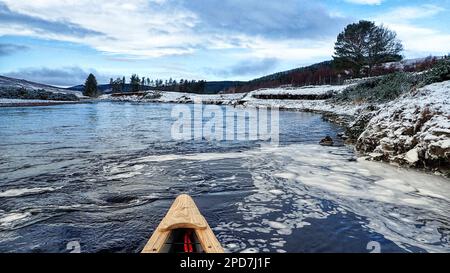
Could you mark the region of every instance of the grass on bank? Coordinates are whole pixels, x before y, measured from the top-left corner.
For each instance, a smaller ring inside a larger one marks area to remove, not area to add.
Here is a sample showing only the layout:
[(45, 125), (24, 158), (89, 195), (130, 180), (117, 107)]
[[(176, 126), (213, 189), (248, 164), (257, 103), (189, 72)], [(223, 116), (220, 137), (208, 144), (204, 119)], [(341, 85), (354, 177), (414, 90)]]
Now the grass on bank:
[(357, 103), (369, 102), (370, 103), (380, 103), (393, 100), (415, 88), (419, 88), (429, 84), (450, 80), (450, 59), (447, 58), (440, 61), (431, 69), (423, 73), (415, 73), (399, 72), (379, 77), (373, 78), (346, 89), (335, 97), (336, 101), (351, 101)]

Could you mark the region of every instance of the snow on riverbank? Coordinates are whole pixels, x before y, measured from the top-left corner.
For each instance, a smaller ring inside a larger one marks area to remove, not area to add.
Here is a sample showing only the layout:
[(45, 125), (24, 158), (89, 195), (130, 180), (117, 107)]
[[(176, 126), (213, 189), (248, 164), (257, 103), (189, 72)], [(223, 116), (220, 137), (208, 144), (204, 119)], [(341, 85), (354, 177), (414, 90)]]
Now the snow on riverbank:
[(133, 102), (141, 102), (178, 103), (192, 103), (221, 104), (226, 105), (230, 104), (234, 104), (245, 96), (247, 94), (230, 94), (208, 95), (204, 95), (188, 93), (176, 92), (168, 92), (150, 91), (145, 95), (117, 96), (113, 96), (109, 94), (104, 95), (100, 96), (100, 100), (112, 101)]
[(330, 102), (326, 100), (263, 100), (251, 99), (246, 102), (245, 106), (253, 107), (262, 106), (273, 107), (277, 107), (281, 109), (290, 110), (314, 112), (327, 112), (339, 115), (354, 115), (362, 106), (353, 105), (347, 104), (338, 104)]
[(351, 85), (332, 86), (328, 85), (323, 86), (312, 86), (293, 88), (295, 87), (287, 87), (268, 89), (263, 89), (252, 91), (241, 100), (245, 102), (243, 105), (253, 107), (261, 106), (274, 107), (279, 107), (280, 109), (304, 111), (327, 112), (339, 115), (353, 115), (363, 106), (350, 104), (339, 104), (326, 99), (259, 99), (257, 95), (274, 96), (284, 96), (282, 95), (303, 96), (314, 95), (318, 96), (330, 94), (336, 94), (341, 92)]
[(3, 104), (10, 104), (27, 103), (47, 103), (58, 102), (63, 103), (72, 102), (70, 101), (60, 101), (44, 100), (40, 100), (22, 99), (8, 99), (0, 98), (0, 105)]
[(305, 95), (321, 95), (329, 93), (335, 93), (341, 92), (345, 89), (351, 85), (322, 85), (320, 86), (313, 86), (297, 87), (287, 86), (276, 88), (270, 88), (260, 89), (253, 91), (248, 94), (253, 95), (258, 95), (262, 94), (266, 95), (279, 94)]
[(260, 95), (273, 95), (277, 96), (284, 95), (292, 95), (296, 96), (303, 95), (316, 95), (318, 96), (332, 93), (335, 94), (341, 92), (350, 85), (334, 86), (325, 85), (321, 86), (293, 87), (287, 86), (277, 88), (256, 90), (248, 93), (240, 94), (231, 94), (203, 95), (187, 93), (173, 92), (161, 92), (153, 91), (149, 97), (158, 97), (155, 95), (159, 94), (160, 98), (151, 98), (149, 99), (144, 96), (136, 96), (114, 97), (110, 95), (104, 95), (99, 99), (106, 100), (120, 101), (141, 102), (181, 103), (189, 103), (200, 102), (208, 104), (212, 104), (229, 105), (243, 107), (256, 107), (260, 106), (271, 107), (276, 107), (287, 110), (307, 111), (328, 112), (341, 115), (353, 115), (363, 106), (348, 104), (337, 104), (325, 99), (260, 99), (254, 97)]
[(429, 85), (405, 95), (385, 105), (377, 111), (358, 140), (356, 145), (357, 149), (365, 153), (369, 153), (369, 158), (377, 159), (420, 167), (439, 167), (450, 168), (450, 81)]
[(52, 105), (63, 104), (67, 104), (78, 103), (75, 101), (65, 101), (45, 100), (41, 100), (21, 99), (8, 99), (0, 98), (0, 107), (17, 106), (39, 106)]

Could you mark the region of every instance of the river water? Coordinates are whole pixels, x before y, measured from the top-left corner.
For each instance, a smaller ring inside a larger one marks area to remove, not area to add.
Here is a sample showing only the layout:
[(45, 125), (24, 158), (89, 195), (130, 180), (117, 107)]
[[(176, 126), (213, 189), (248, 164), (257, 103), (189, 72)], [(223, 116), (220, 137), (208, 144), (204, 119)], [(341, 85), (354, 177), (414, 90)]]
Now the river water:
[(102, 103), (23, 108), (0, 108), (0, 252), (69, 252), (74, 242), (82, 252), (139, 252), (177, 195), (187, 193), (192, 196), (226, 250), (234, 252), (450, 252), (450, 181), (444, 178), (357, 159), (351, 148), (337, 142), (335, 147), (321, 147), (316, 143), (327, 134), (335, 138), (342, 129), (325, 121), (318, 114), (295, 112), (280, 112), (280, 143), (276, 146), (264, 141), (239, 141), (173, 140), (171, 133), (173, 105), (168, 104)]

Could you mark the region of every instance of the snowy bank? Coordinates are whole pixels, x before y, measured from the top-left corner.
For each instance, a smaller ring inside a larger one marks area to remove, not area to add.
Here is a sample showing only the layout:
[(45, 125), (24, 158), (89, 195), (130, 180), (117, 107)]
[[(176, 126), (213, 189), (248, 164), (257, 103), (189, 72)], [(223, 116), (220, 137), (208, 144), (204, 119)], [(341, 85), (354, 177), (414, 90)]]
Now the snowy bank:
[(65, 104), (69, 104), (80, 103), (77, 101), (65, 101), (45, 100), (40, 100), (20, 99), (8, 99), (0, 98), (0, 107), (14, 107), (35, 106), (43, 106), (54, 105)]
[[(172, 103), (188, 103), (201, 102), (206, 104), (229, 105), (240, 107), (256, 107), (260, 106), (271, 107), (277, 107), (281, 109), (288, 110), (315, 112), (327, 112), (339, 115), (353, 115), (364, 106), (345, 103), (340, 103), (333, 102), (327, 99), (321, 99), (321, 96), (329, 94), (338, 94), (351, 85), (333, 86), (326, 85), (324, 86), (292, 87), (288, 86), (277, 88), (256, 90), (248, 93), (238, 94), (199, 95), (190, 93), (149, 91), (146, 95), (138, 95), (114, 97), (110, 95), (104, 95), (99, 98), (102, 100), (125, 101), (132, 102), (149, 102)], [(299, 97), (305, 96), (309, 99), (267, 99), (259, 98), (260, 95), (279, 97), (286, 96)]]
[(439, 83), (432, 84), (411, 92), (393, 101), (386, 104), (376, 111), (356, 143), (357, 150), (368, 155), (369, 159), (386, 161), (408, 166), (443, 169), (448, 171), (450, 167), (450, 80)]
[[(348, 88), (350, 85), (333, 86), (327, 85), (322, 86), (292, 87), (287, 87), (268, 89), (262, 89), (253, 91), (247, 94), (242, 100), (242, 105), (252, 107), (262, 106), (273, 107), (277, 107), (281, 109), (312, 112), (324, 112), (339, 115), (353, 115), (363, 106), (345, 103), (337, 103), (323, 97), (330, 98)], [(283, 95), (287, 99), (283, 99)], [(288, 99), (290, 98), (298, 98), (296, 99)]]

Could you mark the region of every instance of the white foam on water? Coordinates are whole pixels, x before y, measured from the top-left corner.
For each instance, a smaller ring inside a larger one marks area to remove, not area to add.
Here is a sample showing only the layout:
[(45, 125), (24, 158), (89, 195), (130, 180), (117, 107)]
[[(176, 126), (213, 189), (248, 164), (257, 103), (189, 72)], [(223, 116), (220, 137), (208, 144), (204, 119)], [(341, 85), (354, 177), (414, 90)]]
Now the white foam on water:
[(132, 162), (139, 163), (156, 162), (173, 161), (177, 160), (198, 161), (208, 161), (215, 160), (230, 159), (243, 158), (248, 155), (245, 153), (232, 152), (230, 153), (208, 153), (186, 154), (185, 155), (177, 154), (156, 155), (143, 157), (130, 161)]
[[(307, 219), (325, 219), (331, 215), (353, 213), (364, 218), (361, 225), (373, 232), (378, 233), (408, 251), (411, 245), (432, 252), (450, 252), (450, 246), (443, 242), (449, 238), (444, 238), (440, 230), (448, 228), (450, 216), (450, 183), (448, 179), (411, 170), (397, 168), (386, 164), (366, 161), (361, 159), (353, 160), (353, 152), (347, 147), (324, 147), (317, 145), (294, 144), (286, 146), (265, 145), (260, 148), (240, 153), (204, 153), (181, 155), (173, 154), (148, 156), (128, 161), (112, 170), (116, 178), (125, 178), (134, 176), (150, 162), (162, 162), (178, 160), (189, 161), (204, 161), (234, 159), (241, 159), (242, 168), (250, 170), (255, 190), (236, 205), (238, 212), (242, 217), (243, 221), (232, 225), (224, 222), (220, 223), (215, 229), (221, 241), (232, 245), (226, 250), (231, 252), (248, 251), (249, 241), (261, 238), (260, 234), (266, 234), (275, 238), (280, 236), (286, 238), (295, 230), (312, 224)], [(286, 242), (276, 241), (266, 246), (258, 245), (258, 249), (268, 249), (272, 251), (282, 250)], [(239, 233), (245, 234), (246, 240), (235, 237), (230, 237), (226, 234)], [(323, 206), (322, 200), (328, 200), (334, 205), (326, 210)], [(124, 169), (130, 169), (129, 174), (123, 173)], [(432, 219), (444, 219), (444, 223)], [(274, 220), (272, 215), (278, 215)]]
[(237, 244), (232, 243), (225, 246), (227, 247), (225, 248), (230, 249), (238, 249), (239, 247), (239, 245)]
[[(219, 237), (228, 232), (237, 231), (255, 233), (255, 239), (259, 236), (257, 233), (288, 237), (294, 230), (310, 225), (308, 219), (323, 219), (334, 214), (351, 212), (366, 219), (360, 223), (373, 232), (378, 233), (406, 250), (411, 246), (418, 247), (430, 252), (450, 252), (450, 245), (445, 243), (447, 239), (439, 230), (449, 228), (450, 216), (450, 181), (445, 178), (407, 169), (401, 169), (387, 164), (362, 160), (352, 160), (353, 154), (347, 147), (324, 147), (317, 145), (294, 144), (287, 146), (267, 146), (247, 152), (247, 157), (242, 166), (251, 172), (256, 190), (236, 205), (243, 219), (242, 226), (236, 228), (224, 225), (220, 228)], [(324, 209), (320, 200), (328, 200), (335, 204), (335, 208)], [(271, 251), (280, 250), (285, 244), (275, 242), (270, 244)], [(278, 219), (270, 219), (274, 212), (278, 215)]]
[(22, 213), (11, 213), (4, 215), (0, 217), (0, 227), (8, 227), (12, 226), (17, 222), (19, 222), (31, 216), (31, 213), (29, 212), (26, 212)]
[(43, 188), (27, 188), (15, 189), (11, 189), (1, 192), (0, 193), (0, 197), (17, 197), (26, 195), (39, 194), (48, 192), (52, 192), (61, 188), (45, 187), (41, 187)]
[(133, 177), (143, 174), (140, 172), (125, 172), (123, 173), (122, 173), (114, 175), (107, 177), (108, 180), (115, 180), (134, 178)]
[(284, 194), (284, 192), (280, 190), (276, 189), (272, 190), (269, 191), (269, 192), (275, 195), (280, 195)]
[(249, 249), (242, 250), (241, 253), (259, 253), (259, 250), (256, 248), (247, 248)]
[(268, 220), (268, 224), (271, 228), (278, 229), (287, 229), (288, 227), (288, 226), (284, 224), (279, 222), (269, 221)]

